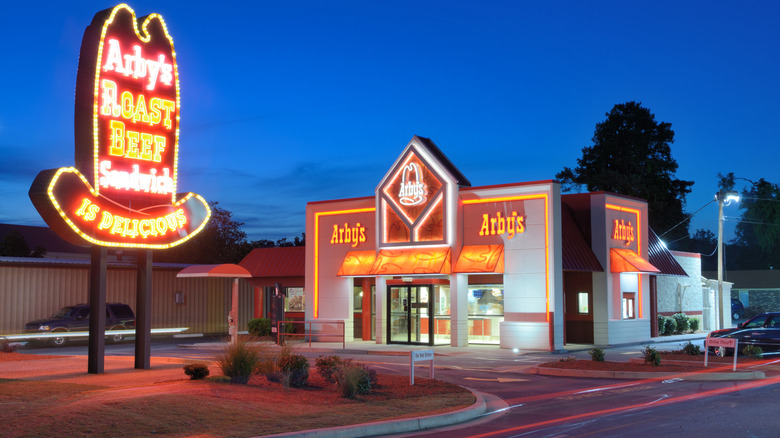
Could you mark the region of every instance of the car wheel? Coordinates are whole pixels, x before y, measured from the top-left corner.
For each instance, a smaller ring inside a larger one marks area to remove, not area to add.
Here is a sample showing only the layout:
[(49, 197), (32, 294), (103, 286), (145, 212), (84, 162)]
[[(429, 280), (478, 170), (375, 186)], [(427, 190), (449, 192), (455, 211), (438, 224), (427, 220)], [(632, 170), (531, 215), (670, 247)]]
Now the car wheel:
[[(66, 345), (68, 341), (67, 337), (61, 336), (63, 337), (56, 337), (50, 338), (49, 343), (51, 345), (56, 347), (60, 347)], [(62, 332), (66, 332), (67, 330), (62, 329), (60, 330), (55, 330), (51, 332), (53, 333)]]
[[(113, 343), (119, 343), (123, 341), (125, 337), (125, 335), (121, 334), (113, 334), (108, 337), (109, 341)], [(109, 329), (112, 330), (125, 330), (127, 329), (123, 326), (116, 326)]]
[(736, 312), (735, 311), (732, 315), (732, 319), (735, 320), (741, 319), (740, 318), (740, 314)]
[(728, 354), (727, 348), (725, 347), (717, 347), (716, 346), (715, 351), (716, 356), (721, 357), (726, 357)]

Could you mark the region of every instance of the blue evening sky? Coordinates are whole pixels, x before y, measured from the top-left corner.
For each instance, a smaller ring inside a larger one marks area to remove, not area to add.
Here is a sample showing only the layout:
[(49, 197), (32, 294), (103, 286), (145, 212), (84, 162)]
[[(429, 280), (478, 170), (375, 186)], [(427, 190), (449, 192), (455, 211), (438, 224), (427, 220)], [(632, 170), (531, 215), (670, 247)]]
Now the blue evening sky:
[[(780, 99), (780, 3), (751, 1), (577, 1), (262, 1), (136, 1), (129, 3), (138, 16), (161, 13), (174, 40), (180, 74), (182, 111), (178, 190), (194, 192), (232, 212), (251, 240), (291, 238), (304, 231), (306, 201), (372, 196), (376, 185), (414, 134), (431, 138), (475, 186), (550, 179), (565, 166), (574, 167), (583, 147), (589, 145), (595, 126), (616, 103), (639, 101), (676, 132), (672, 152), (679, 165), (677, 178), (696, 181), (685, 208), (691, 213), (709, 202), (717, 190), (717, 172), (778, 183)], [(31, 183), (40, 170), (74, 165), (73, 124), (75, 79), (82, 33), (96, 12), (116, 5), (105, 1), (13, 1), (2, 4), (0, 38), (2, 50), (0, 124), (0, 223), (44, 225), (27, 195)], [(694, 217), (692, 228), (717, 229), (717, 206), (713, 203)], [(727, 207), (726, 216), (737, 216), (737, 207)]]

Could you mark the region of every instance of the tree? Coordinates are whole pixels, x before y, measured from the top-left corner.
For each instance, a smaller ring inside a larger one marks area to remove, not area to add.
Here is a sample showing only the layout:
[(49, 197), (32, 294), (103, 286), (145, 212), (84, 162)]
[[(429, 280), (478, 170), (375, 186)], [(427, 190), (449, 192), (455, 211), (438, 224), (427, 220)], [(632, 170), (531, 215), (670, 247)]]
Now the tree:
[[(578, 159), (576, 169), (566, 167), (555, 176), (562, 183), (562, 191), (581, 190), (583, 186), (589, 191), (606, 191), (645, 199), (648, 203), (649, 226), (660, 235), (685, 220), (686, 216), (683, 210), (686, 196), (691, 191), (692, 181), (680, 180), (674, 177), (679, 164), (672, 158), (670, 145), (674, 142), (674, 132), (668, 122), (656, 122), (654, 114), (640, 104), (632, 101), (615, 105), (603, 121), (596, 125), (591, 146), (584, 147), (582, 157)], [(666, 239), (673, 240), (688, 237), (688, 223), (685, 222), (671, 231)]]
[(730, 256), (727, 260), (727, 269), (761, 269), (780, 268), (780, 254), (777, 250), (780, 246), (780, 185), (772, 183), (762, 178), (757, 181), (735, 177), (732, 172), (724, 176), (719, 174), (720, 180), (719, 185), (721, 189), (731, 191), (735, 190), (736, 184), (735, 180), (742, 180), (748, 183), (742, 190), (740, 198), (739, 207), (742, 212), (735, 230), (736, 237), (727, 248), (727, 252)]
[(0, 256), (15, 257), (31, 257), (31, 252), (29, 247), (23, 236), (18, 231), (14, 230), (7, 234), (0, 245)]
[(245, 255), (246, 233), (239, 228), (244, 224), (234, 220), (230, 211), (220, 208), (217, 202), (210, 202), (212, 215), (205, 229), (191, 239), (182, 244), (165, 251), (159, 251), (160, 255), (156, 258), (162, 261), (198, 264), (209, 264), (238, 263)]

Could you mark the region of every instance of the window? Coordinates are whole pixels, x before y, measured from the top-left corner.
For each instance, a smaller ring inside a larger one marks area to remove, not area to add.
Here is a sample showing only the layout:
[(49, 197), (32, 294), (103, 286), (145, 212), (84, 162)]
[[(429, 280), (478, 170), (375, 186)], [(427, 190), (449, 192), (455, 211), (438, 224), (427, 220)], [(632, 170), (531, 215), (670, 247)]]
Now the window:
[(635, 319), (635, 293), (623, 293), (623, 319)]
[(578, 295), (578, 313), (583, 314), (588, 314), (589, 312), (589, 308), (588, 304), (589, 300), (589, 294), (586, 292), (579, 292)]

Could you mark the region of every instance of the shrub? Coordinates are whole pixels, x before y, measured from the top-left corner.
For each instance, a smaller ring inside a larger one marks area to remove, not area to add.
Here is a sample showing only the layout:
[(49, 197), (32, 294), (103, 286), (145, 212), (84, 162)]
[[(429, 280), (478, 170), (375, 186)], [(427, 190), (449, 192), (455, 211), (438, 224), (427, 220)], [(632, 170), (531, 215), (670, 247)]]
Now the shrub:
[(257, 318), (251, 319), (248, 323), (248, 330), (251, 335), (259, 337), (266, 337), (271, 335), (271, 322), (269, 318)]
[(663, 336), (666, 335), (665, 328), (665, 322), (667, 318), (666, 317), (662, 315), (658, 315), (658, 328), (659, 336)]
[(664, 334), (667, 335), (671, 335), (675, 333), (677, 329), (677, 325), (675, 319), (673, 318), (666, 318), (665, 321)]
[(589, 350), (589, 352), (591, 356), (592, 361), (600, 362), (604, 362), (605, 361), (604, 350), (600, 348), (594, 348)]
[(283, 382), (283, 376), (279, 368), (279, 363), (285, 358), (294, 354), (294, 350), (291, 345), (283, 344), (278, 350), (265, 353), (261, 353), (259, 361), (256, 367), (255, 372), (266, 377), (267, 380), (271, 382)]
[(315, 361), (315, 366), (318, 372), (323, 379), (330, 383), (337, 383), (336, 375), (338, 368), (345, 363), (351, 362), (351, 359), (343, 359), (336, 355), (329, 356), (320, 356)]
[(676, 329), (674, 333), (678, 334), (685, 333), (689, 330), (689, 318), (686, 314), (682, 313), (678, 313), (672, 316), (676, 324)]
[(202, 379), (209, 376), (210, 372), (207, 365), (202, 363), (197, 363), (193, 364), (184, 365), (183, 369), (185, 374), (189, 376), (191, 380), (195, 380)]
[(310, 365), (306, 357), (299, 355), (292, 354), (280, 359), (277, 365), (282, 378), (282, 383), (286, 386), (301, 387), (305, 386), (309, 376), (309, 371)]
[(347, 398), (354, 398), (356, 395), (368, 393), (377, 382), (376, 372), (365, 365), (360, 363), (347, 362), (340, 365), (337, 369), (336, 375), (337, 387), (342, 397)]
[(661, 362), (661, 356), (659, 352), (654, 348), (647, 345), (643, 351), (644, 358), (644, 362), (651, 364), (655, 366), (659, 366)]
[(694, 317), (690, 319), (690, 331), (693, 333), (697, 332), (699, 329), (700, 321), (699, 319)]
[(742, 354), (748, 357), (756, 359), (760, 359), (762, 357), (763, 353), (763, 352), (762, 348), (754, 345), (746, 345), (742, 350)]
[[(695, 356), (702, 354), (699, 345), (693, 344), (692, 342), (688, 341), (684, 346), (682, 350), (685, 354)], [(698, 320), (693, 320), (696, 321)]]
[(235, 342), (230, 342), (216, 358), (217, 363), (225, 376), (230, 377), (232, 383), (246, 384), (255, 370), (261, 359), (259, 348), (253, 345), (247, 340), (239, 337)]
[(559, 362), (574, 362), (576, 361), (576, 357), (574, 356), (568, 356), (564, 358), (559, 358)]

